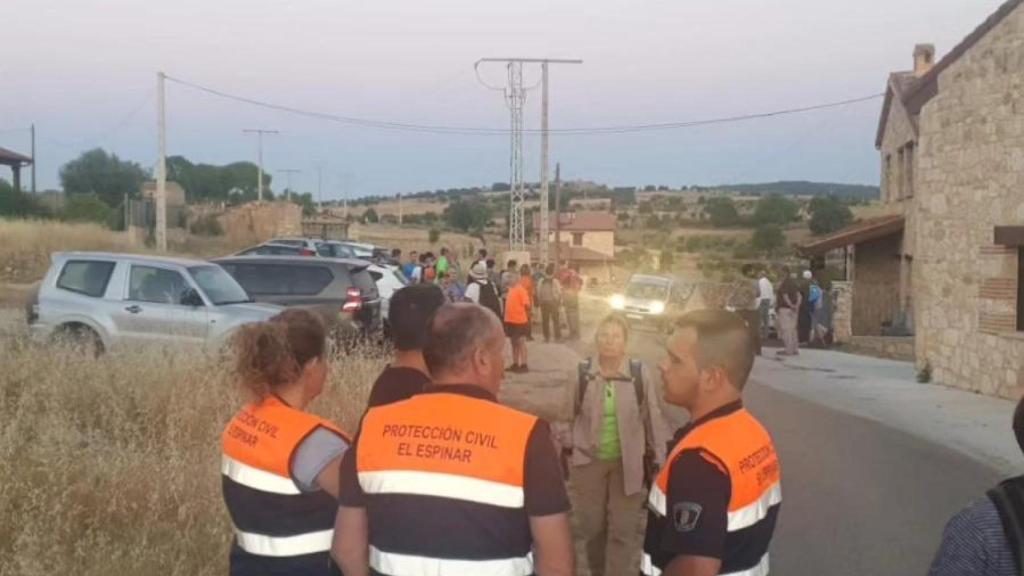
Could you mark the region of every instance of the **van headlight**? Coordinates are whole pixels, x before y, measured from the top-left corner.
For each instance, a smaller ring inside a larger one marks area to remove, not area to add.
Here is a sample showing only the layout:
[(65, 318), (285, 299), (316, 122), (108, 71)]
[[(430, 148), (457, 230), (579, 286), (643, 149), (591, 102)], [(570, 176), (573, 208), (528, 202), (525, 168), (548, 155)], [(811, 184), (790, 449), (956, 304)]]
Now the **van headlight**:
[(625, 307), (625, 300), (623, 295), (615, 294), (610, 299), (610, 304), (613, 310), (623, 310)]
[(660, 314), (664, 313), (665, 309), (665, 303), (661, 301), (651, 301), (649, 308), (650, 312), (654, 314)]

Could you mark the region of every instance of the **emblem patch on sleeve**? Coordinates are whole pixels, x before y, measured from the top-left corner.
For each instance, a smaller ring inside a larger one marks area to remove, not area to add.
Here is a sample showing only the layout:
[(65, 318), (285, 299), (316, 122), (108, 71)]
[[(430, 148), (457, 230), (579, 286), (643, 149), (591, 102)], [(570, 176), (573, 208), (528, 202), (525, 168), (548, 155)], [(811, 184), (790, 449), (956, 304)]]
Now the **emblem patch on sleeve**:
[(703, 509), (700, 504), (692, 502), (681, 502), (674, 505), (673, 510), (673, 524), (676, 531), (683, 533), (692, 532), (697, 526)]

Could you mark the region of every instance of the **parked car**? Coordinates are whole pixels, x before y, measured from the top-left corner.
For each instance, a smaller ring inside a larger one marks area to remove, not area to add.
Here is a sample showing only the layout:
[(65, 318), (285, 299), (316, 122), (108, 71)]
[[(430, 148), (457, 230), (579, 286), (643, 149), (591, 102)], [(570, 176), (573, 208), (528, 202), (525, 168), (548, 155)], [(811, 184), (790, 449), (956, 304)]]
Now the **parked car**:
[(391, 298), (396, 291), (407, 285), (408, 281), (397, 267), (375, 264), (371, 264), (368, 269), (377, 286), (378, 292), (381, 299), (381, 311), (385, 333), (389, 331), (389, 303)]
[(393, 260), (388, 249), (370, 244), (345, 241), (328, 240), (319, 242), (317, 246), (318, 254), (322, 256), (361, 259), (384, 265), (398, 265), (399, 263)]
[(258, 255), (305, 256), (311, 256), (305, 248), (299, 246), (284, 244), (266, 243), (245, 249), (235, 254), (235, 256)]
[(266, 244), (283, 245), (293, 246), (301, 249), (300, 255), (307, 256), (314, 256), (318, 254), (318, 244), (322, 241), (312, 238), (284, 237), (269, 240)]
[(28, 308), (28, 321), (33, 336), (42, 343), (64, 338), (99, 353), (129, 342), (174, 343), (202, 343), (220, 346), (241, 325), (268, 319), (282, 310), (276, 306), (253, 303), (242, 287), (218, 265), (201, 261), (130, 254), (91, 252), (66, 252), (52, 254), (50, 268)]
[(686, 303), (693, 291), (693, 287), (677, 282), (673, 277), (641, 274), (634, 274), (630, 278), (623, 293), (613, 295), (610, 302), (613, 309), (622, 313), (628, 322), (643, 326), (651, 326), (662, 331), (667, 331), (681, 314)]
[(328, 328), (340, 339), (360, 338), (377, 339), (382, 328), (381, 301), (377, 287), (368, 269), (370, 263), (358, 260), (327, 258), (302, 258), (283, 256), (238, 256), (215, 259), (215, 263), (223, 267), (245, 290), (255, 300), (289, 307), (294, 306), (305, 307), (320, 314)]

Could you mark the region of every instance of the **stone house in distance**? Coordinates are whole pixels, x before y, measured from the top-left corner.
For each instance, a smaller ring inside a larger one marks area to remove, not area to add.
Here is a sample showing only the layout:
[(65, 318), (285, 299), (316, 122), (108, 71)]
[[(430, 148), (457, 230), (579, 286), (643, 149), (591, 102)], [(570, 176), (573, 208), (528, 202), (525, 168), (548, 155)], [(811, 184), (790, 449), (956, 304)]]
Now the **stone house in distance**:
[[(891, 214), (875, 221), (864, 222), (803, 247), (808, 255), (853, 244), (854, 260), (852, 279), (854, 330), (856, 334), (858, 291), (864, 289), (863, 275), (877, 286), (865, 288), (873, 295), (880, 285), (897, 286), (897, 307), (887, 302), (895, 323), (902, 314), (915, 338), (914, 347), (917, 367), (930, 370), (935, 383), (1016, 399), (1024, 390), (1024, 0), (1009, 0), (937, 63), (929, 46), (917, 46), (914, 71), (890, 75), (876, 144), (880, 151), (882, 199)], [(861, 260), (863, 249), (875, 252), (877, 257)]]
[[(560, 257), (568, 266), (581, 274), (588, 282), (593, 280), (599, 283), (610, 282), (612, 273), (611, 266), (615, 258), (615, 235), (617, 223), (615, 214), (610, 212), (590, 211), (558, 213), (560, 228)], [(555, 229), (554, 214), (552, 214), (551, 229), (548, 241), (553, 251), (555, 240)], [(533, 224), (539, 241), (540, 221), (540, 214), (534, 213)]]

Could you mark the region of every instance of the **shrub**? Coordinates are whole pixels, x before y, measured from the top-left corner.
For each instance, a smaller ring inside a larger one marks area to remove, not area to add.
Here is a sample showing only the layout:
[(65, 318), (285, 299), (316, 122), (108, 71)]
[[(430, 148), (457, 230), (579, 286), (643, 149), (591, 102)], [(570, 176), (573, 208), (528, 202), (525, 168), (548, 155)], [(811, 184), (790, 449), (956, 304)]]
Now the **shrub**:
[(436, 244), (440, 240), (441, 236), (441, 231), (436, 228), (430, 228), (428, 235), (428, 239), (430, 244)]
[(771, 253), (783, 247), (785, 243), (785, 235), (779, 226), (772, 224), (766, 224), (758, 227), (754, 232), (752, 239), (752, 244), (754, 248), (762, 252)]
[(189, 226), (190, 232), (195, 235), (211, 237), (216, 236), (222, 236), (224, 232), (219, 220), (214, 214), (208, 214), (200, 217)]
[(93, 194), (77, 194), (68, 196), (65, 206), (61, 215), (63, 220), (71, 222), (90, 222), (99, 224), (108, 225), (116, 211), (111, 208), (97, 196)]

